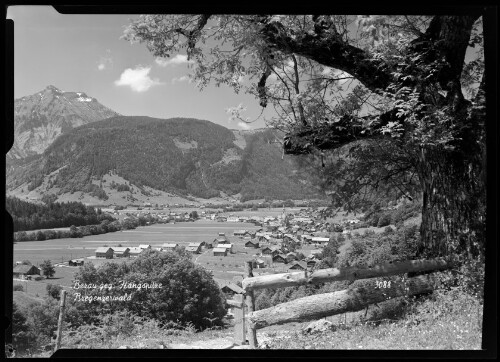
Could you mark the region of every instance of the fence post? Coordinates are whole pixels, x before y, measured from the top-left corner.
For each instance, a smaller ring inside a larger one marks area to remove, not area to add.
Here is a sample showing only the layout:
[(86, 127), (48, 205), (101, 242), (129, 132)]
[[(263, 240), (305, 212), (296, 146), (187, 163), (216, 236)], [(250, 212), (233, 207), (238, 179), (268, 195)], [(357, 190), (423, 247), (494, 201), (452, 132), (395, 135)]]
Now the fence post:
[(62, 334), (62, 330), (64, 317), (65, 304), (66, 298), (66, 290), (62, 289), (64, 290), (61, 290), (60, 299), (60, 310), (58, 323), (56, 339), (56, 343), (55, 347), (54, 352), (58, 350), (60, 347)]
[[(250, 290), (246, 292), (246, 302), (248, 309), (248, 313), (251, 313), (255, 311), (255, 304), (254, 291)], [(256, 328), (251, 326), (252, 325), (248, 325), (248, 337), (250, 345), (252, 349), (257, 347), (257, 343)], [(247, 277), (253, 277), (252, 266), (252, 261), (247, 261), (246, 268), (247, 266)]]
[(234, 343), (238, 345), (245, 345), (246, 343), (245, 307), (244, 300), (244, 296), (241, 294), (237, 294), (233, 296), (235, 301), (240, 304), (240, 307), (235, 307), (234, 317), (235, 321), (234, 338)]

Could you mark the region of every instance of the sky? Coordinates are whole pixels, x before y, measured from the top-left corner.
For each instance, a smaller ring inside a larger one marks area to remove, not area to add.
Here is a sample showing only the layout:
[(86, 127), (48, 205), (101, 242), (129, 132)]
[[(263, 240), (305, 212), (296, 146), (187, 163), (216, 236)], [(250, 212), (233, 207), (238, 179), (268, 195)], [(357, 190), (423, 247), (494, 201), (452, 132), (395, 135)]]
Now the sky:
[[(7, 11), (7, 18), (14, 19), (14, 97), (18, 98), (37, 93), (51, 84), (64, 91), (84, 92), (112, 110), (127, 116), (148, 116), (158, 118), (187, 117), (207, 120), (232, 129), (252, 129), (265, 127), (264, 118), (274, 116), (272, 107), (268, 106), (260, 118), (262, 109), (254, 97), (243, 92), (235, 94), (233, 89), (224, 85), (217, 87), (210, 85), (201, 91), (192, 83), (187, 82), (189, 71), (186, 54), (173, 54), (170, 58), (158, 62), (148, 50), (145, 44), (132, 44), (120, 38), (126, 26), (140, 15), (60, 14), (50, 6), (10, 6)], [(250, 124), (230, 119), (227, 109), (242, 104), (246, 109), (242, 117), (258, 120)], [(466, 59), (471, 58), (472, 52), (468, 52)]]
[[(187, 117), (207, 120), (232, 129), (252, 129), (265, 127), (263, 117), (249, 124), (230, 119), (226, 109), (243, 104), (247, 109), (243, 116), (256, 119), (262, 111), (255, 97), (243, 93), (235, 94), (232, 88), (225, 86), (216, 87), (211, 85), (201, 91), (194, 84), (187, 82), (188, 67), (186, 54), (176, 54), (162, 62), (157, 62), (144, 44), (132, 44), (120, 38), (126, 26), (140, 15), (60, 14), (50, 6), (10, 6), (7, 11), (7, 19), (14, 19), (14, 95), (16, 99), (39, 92), (49, 85), (53, 85), (63, 91), (83, 92), (114, 111), (127, 116), (148, 116), (158, 118)], [(271, 110), (266, 110), (263, 116), (272, 116)]]

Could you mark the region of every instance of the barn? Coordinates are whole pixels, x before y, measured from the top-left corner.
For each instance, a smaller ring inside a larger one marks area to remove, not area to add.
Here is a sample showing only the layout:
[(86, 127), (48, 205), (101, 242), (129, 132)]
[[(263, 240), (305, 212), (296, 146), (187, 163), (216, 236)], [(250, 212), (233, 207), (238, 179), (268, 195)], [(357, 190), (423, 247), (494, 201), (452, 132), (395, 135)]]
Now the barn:
[(186, 251), (193, 253), (198, 254), (201, 252), (202, 247), (202, 243), (201, 242), (197, 242), (195, 243), (189, 243), (187, 247), (186, 246)]
[(82, 259), (72, 259), (74, 260), (70, 260), (68, 263), (69, 266), (80, 266), (84, 265), (84, 260)]
[(217, 248), (226, 248), (228, 251), (228, 253), (233, 253), (233, 245), (229, 243), (230, 244), (219, 244), (218, 243)]
[(166, 243), (162, 244), (163, 251), (172, 251), (176, 249), (179, 245), (180, 244), (174, 243)]
[(129, 257), (130, 255), (130, 248), (126, 247), (115, 247), (113, 248), (114, 252), (114, 256), (120, 258), (125, 257)]
[(216, 256), (227, 256), (228, 249), (223, 247), (217, 247), (213, 249), (213, 255)]
[(95, 255), (97, 258), (101, 258), (112, 259), (113, 257), (114, 251), (115, 250), (109, 247), (100, 247), (95, 250)]
[(16, 265), (13, 270), (13, 276), (14, 278), (25, 279), (30, 279), (32, 274), (33, 275), (40, 275), (40, 269), (33, 265), (26, 265), (22, 264), (20, 265)]

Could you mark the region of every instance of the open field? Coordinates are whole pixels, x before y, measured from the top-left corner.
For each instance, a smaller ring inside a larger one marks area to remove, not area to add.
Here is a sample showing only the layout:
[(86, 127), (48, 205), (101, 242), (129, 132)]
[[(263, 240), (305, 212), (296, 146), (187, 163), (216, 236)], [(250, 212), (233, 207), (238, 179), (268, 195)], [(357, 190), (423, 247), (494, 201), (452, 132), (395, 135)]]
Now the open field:
[[(149, 244), (154, 247), (169, 242), (174, 242), (186, 247), (190, 242), (207, 241), (212, 241), (217, 237), (219, 232), (224, 232), (229, 240), (244, 249), (242, 239), (233, 236), (233, 231), (238, 229), (255, 230), (259, 228), (254, 225), (247, 223), (222, 223), (209, 220), (199, 220), (195, 222), (170, 224), (157, 224), (136, 229), (98, 235), (87, 236), (82, 238), (72, 238), (22, 242), (14, 243), (14, 261), (29, 260), (33, 265), (38, 265), (45, 260), (50, 259), (53, 264), (57, 263), (66, 262), (71, 259), (95, 255), (95, 248), (106, 245), (111, 247), (121, 245), (130, 247), (137, 246), (141, 244)], [(28, 293), (34, 295), (45, 295), (46, 283), (54, 283), (66, 286), (72, 286), (73, 275), (77, 268), (67, 267), (56, 267), (55, 279), (45, 279), (41, 281), (29, 281), (13, 282), (28, 285)], [(232, 278), (231, 270), (236, 271), (241, 269), (233, 268), (225, 270), (219, 270), (214, 274)], [(239, 263), (244, 264), (245, 257), (240, 254), (235, 254), (239, 256), (232, 259), (233, 265)], [(94, 264), (98, 265), (109, 261), (122, 262), (121, 258), (110, 260), (93, 260)], [(194, 261), (198, 255), (194, 255)]]

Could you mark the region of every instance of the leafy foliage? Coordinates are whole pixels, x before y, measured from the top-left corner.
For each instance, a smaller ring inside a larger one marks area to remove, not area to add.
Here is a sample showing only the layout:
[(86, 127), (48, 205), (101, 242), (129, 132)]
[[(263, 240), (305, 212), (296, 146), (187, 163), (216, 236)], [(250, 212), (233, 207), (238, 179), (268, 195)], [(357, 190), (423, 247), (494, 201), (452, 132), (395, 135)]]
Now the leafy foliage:
[(45, 260), (40, 264), (40, 268), (43, 273), (47, 278), (51, 278), (55, 273), (55, 268), (52, 264), (50, 260)]
[[(6, 208), (13, 219), (14, 231), (29, 230), (48, 228), (68, 227), (72, 225), (76, 226), (98, 224), (105, 220), (114, 221), (113, 217), (107, 214), (102, 213), (100, 209), (96, 209), (78, 202), (72, 202), (62, 203), (52, 202), (46, 205), (33, 204), (14, 197), (6, 197)], [(38, 234), (40, 238), (45, 237), (41, 234)]]
[[(122, 310), (144, 317), (156, 319), (165, 325), (168, 321), (177, 322), (183, 325), (191, 323), (197, 328), (207, 328), (211, 325), (206, 318), (212, 318), (215, 325), (222, 322), (222, 318), (226, 313), (223, 304), (223, 297), (212, 277), (206, 270), (192, 262), (189, 254), (181, 250), (161, 253), (153, 250), (149, 250), (141, 255), (130, 264), (107, 263), (97, 269), (90, 263), (83, 265), (75, 275), (75, 281), (85, 284), (102, 284), (115, 285), (115, 288), (104, 291), (97, 289), (85, 291), (87, 296), (95, 296), (104, 294), (112, 296), (122, 296), (126, 293), (131, 293), (131, 300), (126, 302), (114, 301), (85, 303), (86, 312), (72, 314), (79, 324), (82, 318), (86, 323), (95, 322), (104, 315)], [(156, 283), (161, 284), (161, 288), (132, 290), (120, 290), (117, 286), (121, 281), (138, 284), (149, 283)]]

